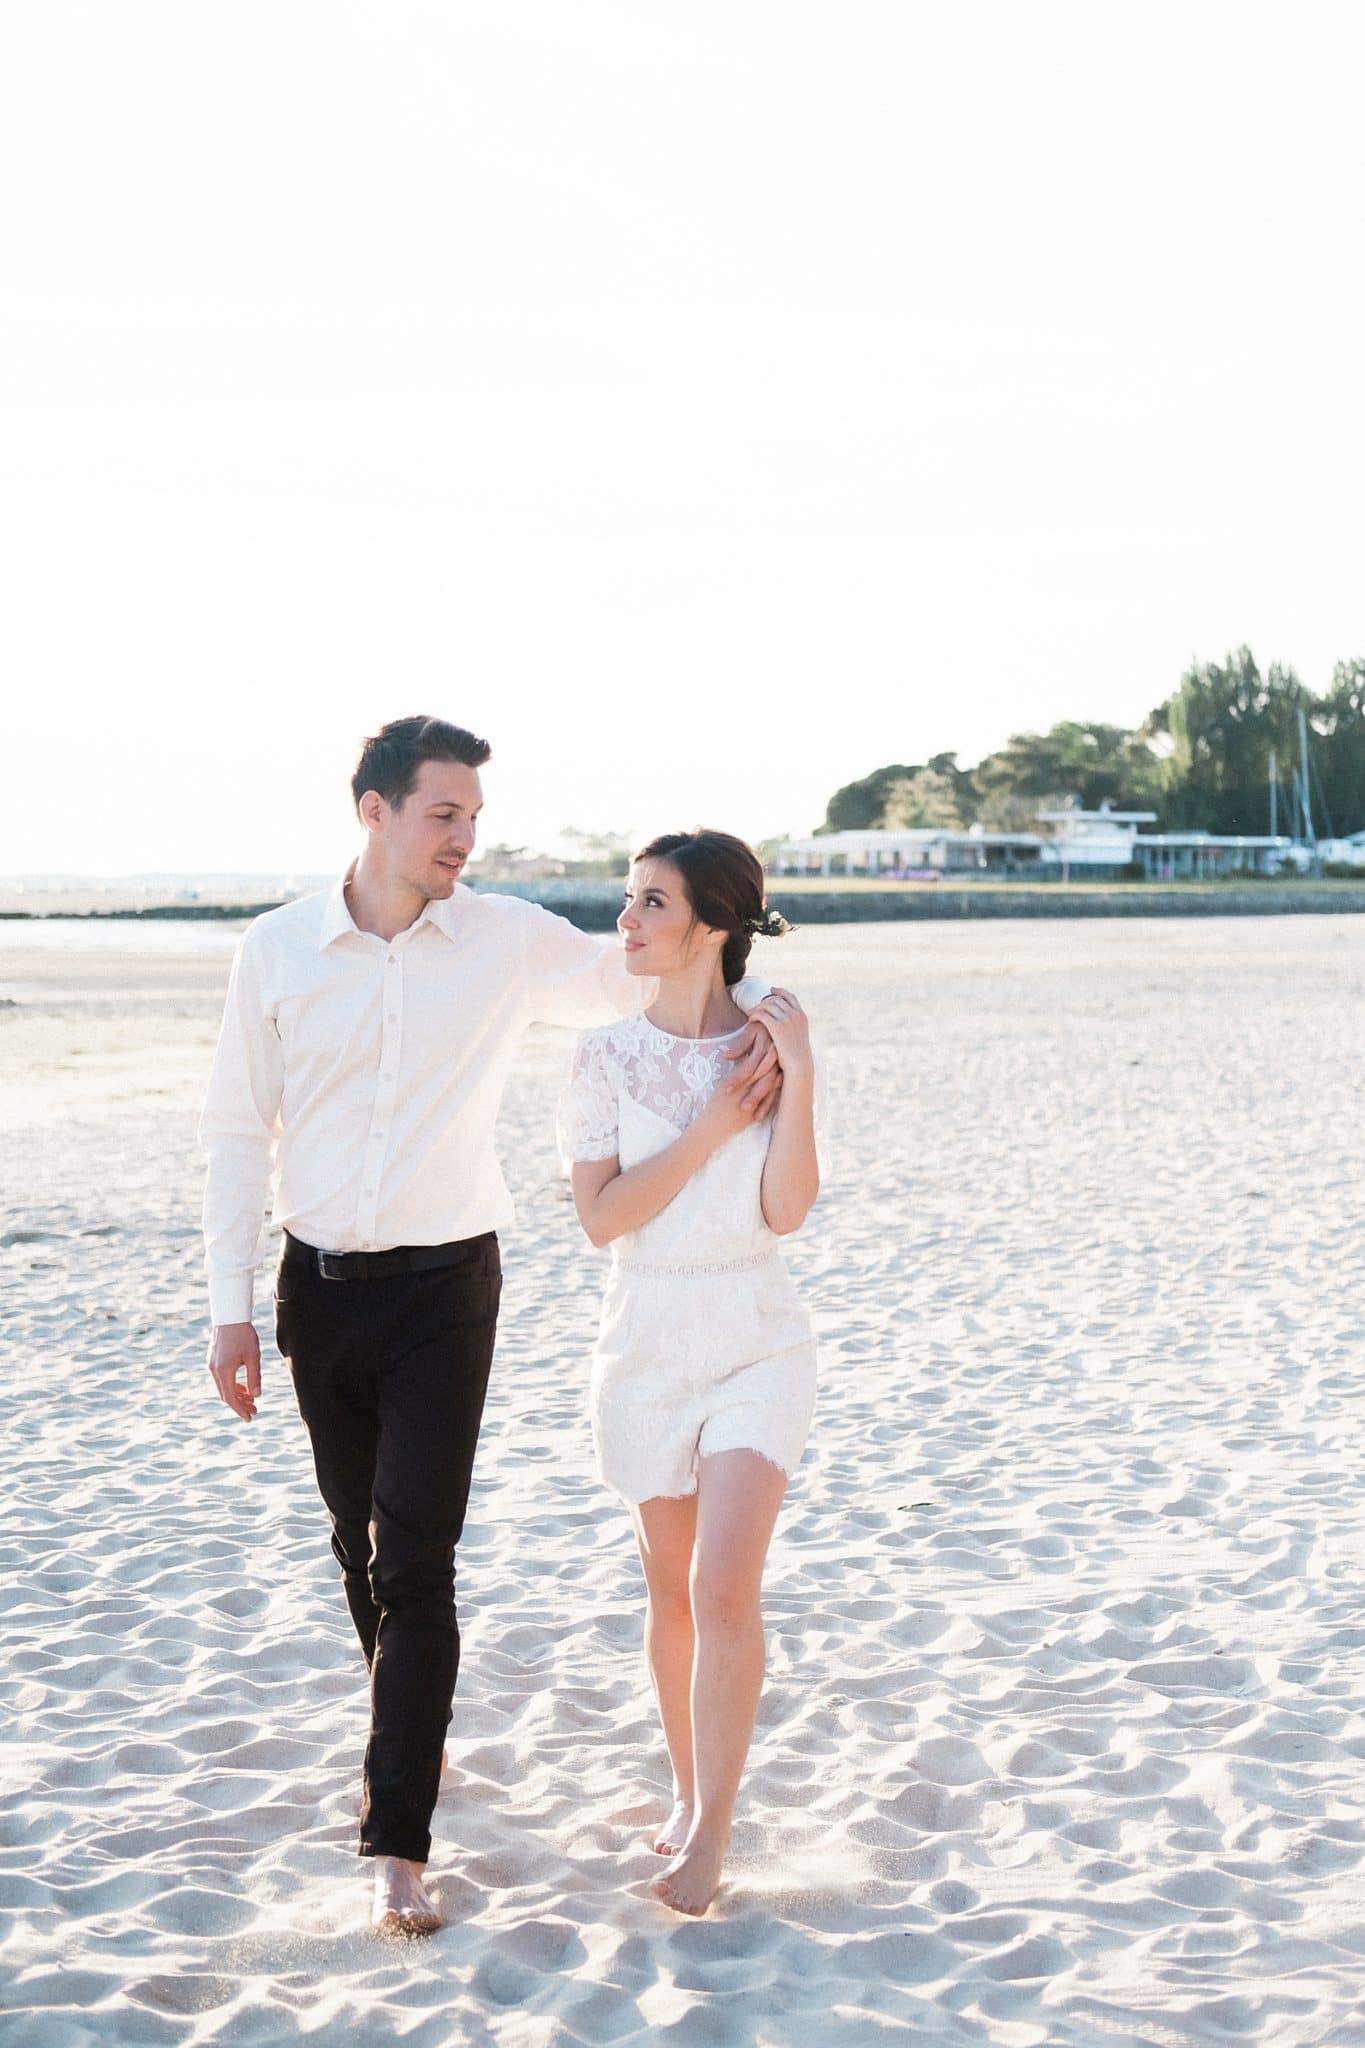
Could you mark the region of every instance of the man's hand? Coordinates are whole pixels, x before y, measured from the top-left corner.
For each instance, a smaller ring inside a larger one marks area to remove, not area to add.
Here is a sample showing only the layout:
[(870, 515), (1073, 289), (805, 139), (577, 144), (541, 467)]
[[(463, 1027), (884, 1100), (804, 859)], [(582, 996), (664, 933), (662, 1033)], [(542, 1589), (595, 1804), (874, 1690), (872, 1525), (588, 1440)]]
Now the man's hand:
[[(214, 1327), (207, 1363), (221, 1399), (242, 1419), (250, 1421), (256, 1415), (256, 1404), (261, 1391), (261, 1369), (259, 1340), (253, 1323), (247, 1322)], [(245, 1384), (238, 1378), (244, 1372)]]
[(774, 989), (751, 1013), (751, 1021), (764, 1023), (770, 1032), (783, 1072), (792, 1077), (809, 1072), (813, 1064), (808, 1018), (795, 996), (786, 990)]
[(753, 1019), (735, 1049), (723, 1052), (722, 1057), (735, 1063), (734, 1072), (724, 1086), (727, 1095), (740, 1090), (740, 1107), (750, 1113), (756, 1121), (767, 1120), (776, 1110), (782, 1084), (782, 1076), (771, 1034), (762, 1019)]

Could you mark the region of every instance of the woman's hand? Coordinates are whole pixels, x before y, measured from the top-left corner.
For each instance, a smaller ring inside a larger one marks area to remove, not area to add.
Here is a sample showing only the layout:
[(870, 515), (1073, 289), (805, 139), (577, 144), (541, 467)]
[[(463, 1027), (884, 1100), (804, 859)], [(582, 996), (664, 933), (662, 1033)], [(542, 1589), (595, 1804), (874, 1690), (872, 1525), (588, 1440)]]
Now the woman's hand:
[(808, 1017), (794, 994), (784, 989), (775, 988), (750, 1012), (751, 1020), (761, 1020), (767, 1027), (773, 1041), (784, 1075), (810, 1074), (813, 1066)]
[(766, 1101), (751, 1104), (748, 1097), (755, 1092), (717, 1086), (691, 1126), (710, 1149), (717, 1148), (731, 1137), (763, 1120), (771, 1105)]

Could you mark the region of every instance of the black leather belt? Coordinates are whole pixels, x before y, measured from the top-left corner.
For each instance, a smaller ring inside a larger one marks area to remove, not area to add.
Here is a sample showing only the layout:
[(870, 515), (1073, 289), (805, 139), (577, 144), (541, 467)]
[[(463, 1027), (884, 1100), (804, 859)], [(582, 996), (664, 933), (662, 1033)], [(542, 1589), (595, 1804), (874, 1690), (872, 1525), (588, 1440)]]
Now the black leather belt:
[(366, 1281), (407, 1273), (435, 1270), (463, 1263), (479, 1239), (452, 1241), (441, 1245), (397, 1247), (375, 1253), (345, 1253), (317, 1250), (284, 1231), (287, 1254), (314, 1264), (323, 1280)]

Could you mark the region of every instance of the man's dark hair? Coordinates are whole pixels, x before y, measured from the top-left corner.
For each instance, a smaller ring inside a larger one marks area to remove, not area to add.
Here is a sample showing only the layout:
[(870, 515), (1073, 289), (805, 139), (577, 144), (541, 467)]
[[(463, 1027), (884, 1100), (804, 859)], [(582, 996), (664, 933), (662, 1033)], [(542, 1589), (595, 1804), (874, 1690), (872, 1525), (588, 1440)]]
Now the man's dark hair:
[(491, 757), (490, 744), (465, 729), (445, 721), (427, 716), (412, 716), (387, 722), (376, 735), (365, 740), (351, 785), (357, 811), (363, 794), (373, 789), (397, 810), (415, 786), (421, 764), (427, 760), (454, 761), (476, 769)]

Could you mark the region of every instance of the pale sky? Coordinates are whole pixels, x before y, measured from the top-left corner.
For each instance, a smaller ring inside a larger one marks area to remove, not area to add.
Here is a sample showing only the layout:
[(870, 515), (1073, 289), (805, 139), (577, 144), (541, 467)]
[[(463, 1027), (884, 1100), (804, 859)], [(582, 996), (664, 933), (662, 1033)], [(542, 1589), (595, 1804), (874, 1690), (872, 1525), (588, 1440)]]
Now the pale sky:
[(1013, 732), (1070, 717), (1137, 723), (1189, 663), (1245, 642), (1323, 688), (1335, 659), (1365, 652), (1365, 214), (1359, 117), (1365, 13), (1357, 4), (913, 4), (603, 4), (38, 0), (0, 15), (0, 663), (6, 779), (0, 871), (328, 870), (355, 839), (346, 785), (359, 738), (388, 717), (427, 710), (488, 735), (486, 839), (544, 845), (564, 825), (651, 832), (704, 822), (756, 837), (811, 828), (837, 784), (953, 745), (969, 763)]

